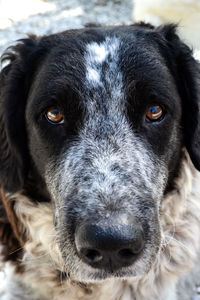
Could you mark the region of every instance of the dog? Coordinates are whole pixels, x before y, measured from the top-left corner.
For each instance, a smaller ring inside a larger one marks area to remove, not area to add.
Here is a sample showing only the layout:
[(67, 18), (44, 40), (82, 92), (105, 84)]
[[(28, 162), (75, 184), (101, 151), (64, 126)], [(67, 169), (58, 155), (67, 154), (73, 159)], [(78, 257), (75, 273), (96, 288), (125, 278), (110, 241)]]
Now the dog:
[(88, 27), (42, 37), (31, 36), (19, 41), (2, 56), (3, 67), (0, 79), (0, 168), (1, 198), (0, 220), (1, 260), (5, 267), (7, 282), (1, 299), (40, 300), (88, 299), (107, 300), (176, 300), (176, 284), (193, 266), (199, 250), (200, 224), (200, 120), (199, 65), (188, 46), (184, 44), (176, 34), (176, 25), (156, 27), (141, 23), (128, 26)]

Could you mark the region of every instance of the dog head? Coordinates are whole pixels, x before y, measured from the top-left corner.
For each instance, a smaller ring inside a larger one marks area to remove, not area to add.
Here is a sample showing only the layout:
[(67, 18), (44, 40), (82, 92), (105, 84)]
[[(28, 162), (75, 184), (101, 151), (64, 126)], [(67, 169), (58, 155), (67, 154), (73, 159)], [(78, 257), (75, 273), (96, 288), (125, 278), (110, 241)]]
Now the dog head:
[(1, 72), (0, 182), (3, 189), (10, 192), (22, 191), (33, 200), (51, 202), (53, 211), (58, 244), (64, 260), (68, 274), (78, 280), (87, 281), (103, 279), (115, 276), (124, 277), (141, 275), (149, 270), (160, 248), (161, 240), (159, 214), (163, 196), (172, 186), (179, 165), (182, 147), (186, 147), (195, 167), (200, 170), (200, 121), (198, 92), (199, 68), (189, 48), (178, 39), (174, 26), (169, 25), (158, 29), (143, 24), (131, 26), (89, 28), (61, 33), (41, 38), (31, 37), (22, 41), (3, 56), (9, 62)]

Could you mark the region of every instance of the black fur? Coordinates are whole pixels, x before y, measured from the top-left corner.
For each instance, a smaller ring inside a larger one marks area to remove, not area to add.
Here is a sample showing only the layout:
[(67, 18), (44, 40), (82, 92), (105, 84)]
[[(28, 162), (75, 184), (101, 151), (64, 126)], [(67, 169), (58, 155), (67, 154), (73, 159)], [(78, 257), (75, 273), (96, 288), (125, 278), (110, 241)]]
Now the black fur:
[(44, 49), (40, 49), (37, 46), (37, 40), (33, 37), (28, 39), (20, 40), (16, 46), (9, 48), (7, 52), (2, 57), (2, 63), (6, 65), (1, 72), (0, 83), (0, 123), (1, 127), (0, 142), (0, 163), (1, 167), (0, 174), (0, 178), (1, 186), (6, 190), (13, 192), (22, 189), (28, 173), (29, 165), (26, 130), (25, 125), (25, 112), (26, 102), (36, 66), (36, 60), (39, 61), (40, 56)]

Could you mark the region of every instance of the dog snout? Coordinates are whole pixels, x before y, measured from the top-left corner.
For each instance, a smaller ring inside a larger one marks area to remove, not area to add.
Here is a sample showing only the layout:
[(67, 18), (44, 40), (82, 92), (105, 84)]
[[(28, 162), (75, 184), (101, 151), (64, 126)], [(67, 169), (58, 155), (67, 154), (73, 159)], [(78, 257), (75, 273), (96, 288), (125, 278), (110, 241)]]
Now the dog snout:
[(134, 263), (134, 261), (138, 259), (144, 247), (144, 234), (141, 225), (128, 225), (126, 224), (114, 225), (85, 224), (80, 226), (76, 229), (75, 240), (76, 246), (79, 257), (86, 263), (95, 268), (103, 269), (111, 271), (115, 271), (120, 268), (128, 266)]

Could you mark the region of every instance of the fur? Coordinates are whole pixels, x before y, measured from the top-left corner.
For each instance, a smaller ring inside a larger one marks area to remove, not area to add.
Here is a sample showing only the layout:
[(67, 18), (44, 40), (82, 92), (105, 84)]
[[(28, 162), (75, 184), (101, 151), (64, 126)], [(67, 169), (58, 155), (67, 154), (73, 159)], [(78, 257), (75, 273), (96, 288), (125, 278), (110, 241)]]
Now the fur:
[[(71, 282), (62, 277), (63, 262), (55, 241), (55, 230), (53, 224), (52, 208), (50, 204), (33, 203), (27, 198), (19, 194), (13, 195), (6, 195), (7, 199), (15, 202), (14, 209), (17, 215), (27, 232), (28, 240), (24, 245), (25, 253), (22, 259), (22, 263), (25, 271), (22, 275), (15, 274), (14, 268), (10, 270), (12, 275), (7, 275), (12, 279), (8, 286), (3, 299), (16, 299), (21, 297), (25, 290), (31, 299), (56, 299), (63, 300), (67, 298), (71, 300), (86, 299), (101, 299), (114, 300), (121, 299), (125, 300), (132, 299), (142, 300), (167, 299), (168, 286), (171, 284), (175, 285), (180, 276), (193, 267), (193, 263), (197, 254), (199, 247), (199, 238), (200, 234), (199, 219), (200, 210), (199, 193), (199, 184), (200, 176), (193, 166), (186, 152), (183, 157), (180, 169), (180, 174), (176, 181), (175, 187), (163, 200), (161, 210), (162, 247), (152, 269), (147, 275), (140, 278), (122, 280), (118, 279), (110, 280), (106, 283), (93, 284), (87, 285)], [(23, 286), (22, 293), (19, 289), (15, 280)], [(163, 298), (159, 297), (163, 293)], [(9, 298), (11, 294), (13, 298)]]

